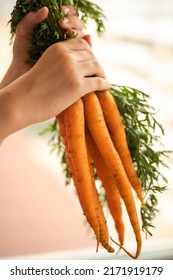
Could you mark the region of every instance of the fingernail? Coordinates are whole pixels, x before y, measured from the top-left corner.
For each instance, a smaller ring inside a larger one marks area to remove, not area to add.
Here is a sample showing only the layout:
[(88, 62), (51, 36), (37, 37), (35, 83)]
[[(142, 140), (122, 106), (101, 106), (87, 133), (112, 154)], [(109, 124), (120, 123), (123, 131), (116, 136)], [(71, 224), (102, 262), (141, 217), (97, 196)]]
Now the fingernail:
[(64, 24), (65, 24), (69, 23), (69, 19), (66, 17), (62, 20)]
[(69, 7), (66, 6), (62, 7), (62, 8), (64, 15), (67, 15), (70, 11)]

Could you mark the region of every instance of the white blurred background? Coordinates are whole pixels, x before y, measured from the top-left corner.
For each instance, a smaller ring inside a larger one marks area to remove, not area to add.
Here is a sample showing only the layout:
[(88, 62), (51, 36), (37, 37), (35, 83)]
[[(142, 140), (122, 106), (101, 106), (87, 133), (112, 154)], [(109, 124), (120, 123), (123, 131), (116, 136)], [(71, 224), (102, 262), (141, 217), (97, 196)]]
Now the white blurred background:
[[(45, 256), (50, 257), (52, 251), (55, 258), (68, 257), (75, 258), (76, 257), (83, 258), (91, 256), (100, 258), (108, 256), (101, 249), (97, 256), (95, 252), (95, 240), (85, 223), (73, 186), (65, 187), (64, 178), (57, 156), (51, 155), (47, 142), (48, 138), (37, 136), (47, 123), (43, 123), (25, 129), (8, 137), (0, 148), (0, 258), (9, 258), (19, 256)], [(172, 132), (173, 122), (173, 113), (172, 109), (173, 101), (173, 1), (169, 0), (95, 0), (103, 9), (107, 17), (106, 23), (106, 31), (103, 37), (98, 38), (94, 31), (94, 25), (90, 24), (88, 30), (92, 35), (93, 41), (93, 50), (104, 68), (109, 80), (113, 83), (135, 87), (151, 95), (151, 104), (158, 110), (157, 119), (165, 127), (165, 134), (162, 140), (166, 149), (173, 149), (173, 136)], [(166, 171), (166, 175), (169, 181), (168, 188), (166, 192), (159, 196), (159, 212), (155, 220), (155, 228), (153, 228), (153, 236), (144, 241), (142, 258), (151, 258), (155, 251), (155, 257), (163, 257), (163, 252), (168, 258), (169, 250), (173, 250), (173, 180), (172, 175), (173, 161), (170, 157), (167, 162), (171, 169)], [(12, 56), (12, 48), (9, 44), (10, 38), (9, 28), (7, 25), (15, 0), (4, 1), (0, 0), (0, 80), (2, 78), (9, 66)], [(127, 225), (127, 235), (126, 244), (133, 247), (135, 246)], [(161, 252), (157, 252), (159, 246)], [(123, 253), (119, 256), (124, 258)]]

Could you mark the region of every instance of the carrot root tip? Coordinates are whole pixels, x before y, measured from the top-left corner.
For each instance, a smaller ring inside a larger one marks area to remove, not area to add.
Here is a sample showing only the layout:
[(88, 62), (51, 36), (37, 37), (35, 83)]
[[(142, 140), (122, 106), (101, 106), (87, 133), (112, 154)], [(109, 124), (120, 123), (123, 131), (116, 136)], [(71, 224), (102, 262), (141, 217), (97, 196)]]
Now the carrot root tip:
[(119, 247), (118, 253), (121, 249), (127, 254), (127, 255), (133, 259), (137, 259), (138, 255), (133, 256), (135, 255), (133, 255), (126, 249), (120, 244), (117, 242), (112, 238), (111, 239), (114, 243), (115, 244)]

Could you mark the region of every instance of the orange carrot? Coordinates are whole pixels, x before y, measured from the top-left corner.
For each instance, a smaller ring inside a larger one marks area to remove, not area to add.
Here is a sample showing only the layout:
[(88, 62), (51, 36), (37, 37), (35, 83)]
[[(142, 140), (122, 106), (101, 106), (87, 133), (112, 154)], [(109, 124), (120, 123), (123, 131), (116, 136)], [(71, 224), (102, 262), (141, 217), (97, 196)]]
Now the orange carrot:
[[(128, 179), (119, 156), (116, 150), (110, 137), (109, 132), (106, 125), (102, 111), (101, 106), (96, 94), (93, 92), (88, 94), (83, 97), (85, 116), (86, 121), (87, 125), (96, 144), (107, 166), (110, 170), (115, 180), (121, 196), (124, 201), (129, 217), (131, 224), (135, 234), (137, 245), (136, 254), (132, 257), (136, 258), (139, 256), (141, 249), (142, 241), (140, 231), (140, 227), (134, 199), (131, 187)], [(119, 247), (123, 248), (122, 246)]]
[(98, 175), (106, 192), (106, 197), (109, 209), (114, 221), (116, 230), (117, 230), (121, 247), (124, 243), (124, 224), (122, 218), (122, 209), (119, 191), (118, 190), (113, 177), (103, 159), (88, 129), (86, 127), (86, 138), (89, 149), (94, 162), (95, 167)]
[[(92, 204), (93, 202), (96, 206), (97, 204), (97, 210), (96, 208), (98, 218), (100, 235), (100, 242), (105, 249), (109, 252), (111, 253), (114, 252), (114, 248), (111, 247), (109, 243), (109, 234), (106, 220), (104, 215), (103, 208), (101, 204), (102, 203), (98, 203), (98, 193), (96, 188), (94, 188), (95, 194), (93, 197), (93, 199)], [(93, 185), (95, 180), (94, 175), (94, 169), (93, 162), (90, 151), (91, 151), (89, 146), (88, 139), (86, 136), (86, 143), (88, 154), (88, 158), (90, 166), (90, 170), (93, 180)]]
[[(57, 116), (56, 115), (57, 124), (58, 122), (59, 132), (62, 138), (63, 143), (64, 143), (66, 155), (67, 165), (67, 167), (72, 177), (73, 171), (73, 167), (72, 162), (70, 158), (68, 153), (67, 142), (66, 132), (65, 123), (65, 115), (64, 111), (62, 112)], [(73, 179), (74, 181), (74, 178)]]
[(67, 109), (64, 112), (65, 129), (67, 145), (66, 149), (67, 149), (70, 160), (72, 164), (72, 175), (74, 182), (81, 206), (89, 224), (90, 224), (94, 231), (96, 235), (97, 242), (97, 246), (96, 251), (98, 251), (98, 247), (100, 242), (109, 252), (113, 252), (113, 248), (108, 244), (108, 231), (102, 208), (100, 203), (99, 198), (93, 178), (91, 172), (88, 159), (88, 153), (85, 140), (85, 123), (83, 107), (83, 103), (81, 99), (77, 101)]
[(103, 113), (110, 134), (115, 147), (120, 157), (127, 175), (132, 187), (136, 192), (141, 202), (143, 207), (144, 207), (144, 203), (140, 182), (136, 174), (136, 173), (132, 159), (130, 154), (127, 142), (126, 135), (124, 128), (124, 127), (120, 113), (116, 103), (113, 97), (110, 93), (109, 91), (104, 91), (97, 94)]
[(81, 99), (77, 101), (67, 109), (64, 112), (64, 116), (66, 139), (67, 143), (66, 149), (68, 152), (69, 157), (72, 164), (72, 174), (74, 182), (80, 203), (87, 220), (93, 229), (96, 235), (97, 245), (97, 251), (98, 249), (98, 245), (100, 240), (99, 231), (99, 226), (96, 212), (95, 205), (91, 203), (93, 195), (92, 184), (92, 180), (90, 174), (87, 153), (85, 142), (84, 117), (83, 108), (83, 104)]

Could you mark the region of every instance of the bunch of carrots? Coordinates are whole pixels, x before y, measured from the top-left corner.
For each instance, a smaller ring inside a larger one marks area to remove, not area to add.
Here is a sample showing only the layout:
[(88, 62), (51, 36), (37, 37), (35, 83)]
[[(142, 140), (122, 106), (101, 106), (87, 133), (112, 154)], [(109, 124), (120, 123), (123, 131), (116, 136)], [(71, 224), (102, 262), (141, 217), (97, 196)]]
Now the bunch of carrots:
[[(97, 243), (96, 252), (100, 244), (109, 252), (114, 252), (114, 248), (111, 245), (113, 241), (116, 244), (127, 253), (131, 257), (136, 259), (139, 255), (141, 250), (142, 240), (140, 230), (140, 225), (134, 197), (133, 190), (135, 191), (144, 209), (144, 202), (142, 194), (140, 182), (136, 174), (127, 144), (126, 135), (122, 120), (115, 100), (109, 91), (102, 92), (90, 92), (56, 117), (59, 129), (66, 151), (66, 155), (69, 172), (71, 173), (80, 203), (87, 220), (95, 234)], [(113, 218), (120, 242), (116, 242), (110, 237), (107, 223), (97, 189), (95, 179), (95, 172), (98, 175), (105, 190), (108, 207)], [(12, 31), (14, 34), (18, 22), (25, 14), (31, 10), (38, 9), (41, 5), (45, 5), (44, 1), (38, 1), (18, 0), (13, 12), (11, 21)], [(122, 204), (120, 203), (123, 199), (137, 243), (136, 253), (133, 255), (124, 248), (124, 241), (125, 229), (123, 221)], [(50, 13), (53, 9), (58, 10), (57, 1), (47, 1), (47, 5), (52, 5), (50, 11), (49, 16), (51, 20), (47, 28), (51, 28), (52, 20), (56, 13)], [(35, 51), (40, 46), (44, 48), (45, 40), (43, 42), (35, 46)], [(53, 32), (56, 25), (53, 24), (52, 31), (46, 34)], [(42, 36), (45, 28), (39, 32)], [(85, 1), (79, 4), (84, 5)], [(56, 24), (58, 19), (55, 19)]]
[[(83, 212), (88, 222), (92, 228), (96, 236), (97, 244), (97, 252), (100, 243), (108, 252), (114, 252), (114, 248), (110, 244), (110, 238), (107, 224), (97, 190), (94, 177), (94, 168), (100, 179), (105, 190), (107, 202), (112, 216), (114, 220), (116, 229), (119, 237), (119, 244), (112, 239), (111, 240), (126, 252), (131, 257), (136, 259), (139, 255), (141, 250), (142, 240), (140, 230), (140, 226), (133, 193), (132, 188), (134, 189), (144, 208), (144, 202), (142, 194), (140, 182), (136, 174), (134, 166), (129, 151), (124, 128), (118, 108), (114, 99), (108, 90), (103, 92), (93, 92), (89, 93), (80, 99), (56, 117), (61, 135), (66, 149), (66, 153), (68, 168), (71, 174)], [(137, 246), (135, 255), (133, 255), (123, 247), (125, 230), (122, 215), (122, 210), (121, 199), (123, 200), (136, 238)]]

